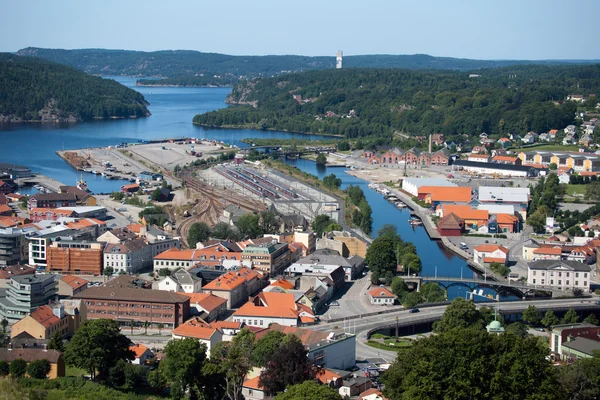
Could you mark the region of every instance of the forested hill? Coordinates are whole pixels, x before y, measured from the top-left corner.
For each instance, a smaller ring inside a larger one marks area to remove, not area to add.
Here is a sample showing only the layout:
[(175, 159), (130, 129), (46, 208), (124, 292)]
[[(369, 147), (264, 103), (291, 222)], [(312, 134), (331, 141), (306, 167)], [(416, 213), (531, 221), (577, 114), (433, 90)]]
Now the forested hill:
[[(481, 133), (496, 134), (511, 132), (522, 133), (532, 130), (539, 132), (563, 128), (574, 121), (576, 104), (565, 101), (567, 94), (600, 94), (600, 65), (582, 66), (517, 66), (495, 69), (478, 70), (473, 78), (469, 72), (392, 70), (382, 69), (349, 69), (306, 72), (241, 82), (234, 87), (227, 101), (236, 104), (253, 104), (227, 108), (195, 116), (194, 123), (211, 126), (242, 126), (263, 129), (273, 129), (315, 133), (341, 134), (350, 137), (378, 136), (391, 139), (393, 132), (402, 132), (414, 136), (440, 132), (450, 137), (462, 135), (475, 136)], [(596, 102), (588, 102), (593, 109)]]
[[(176, 78), (162, 84), (176, 84), (177, 80), (183, 85), (229, 85), (225, 80), (236, 81), (243, 77), (248, 78), (273, 76), (288, 72), (297, 72), (324, 69), (333, 69), (335, 65), (335, 56), (317, 57), (290, 55), (272, 56), (239, 56), (183, 50), (170, 50), (150, 52), (100, 49), (86, 49), (70, 50), (33, 48), (29, 47), (18, 51), (19, 55), (34, 56), (43, 58), (80, 69), (91, 74), (104, 75), (124, 75), (163, 78)], [(440, 57), (419, 54), (415, 55), (373, 55), (343, 56), (344, 68), (395, 68), (418, 69), (469, 70), (484, 68), (492, 68), (524, 64), (550, 64), (589, 63), (590, 61), (557, 60), (539, 61), (507, 60), (491, 61)]]
[(37, 58), (19, 56), (0, 52), (0, 122), (12, 122), (35, 121), (48, 122), (81, 121), (96, 118), (117, 118), (146, 116), (150, 114), (146, 106), (148, 104), (141, 94), (114, 81), (92, 76), (73, 68)]

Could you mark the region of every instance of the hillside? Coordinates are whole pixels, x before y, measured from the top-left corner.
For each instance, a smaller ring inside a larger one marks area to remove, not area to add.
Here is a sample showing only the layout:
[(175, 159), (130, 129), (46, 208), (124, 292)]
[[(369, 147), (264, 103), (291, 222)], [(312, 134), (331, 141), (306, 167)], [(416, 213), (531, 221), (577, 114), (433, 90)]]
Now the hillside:
[[(474, 137), (482, 132), (497, 134), (510, 132), (523, 133), (531, 130), (542, 132), (555, 128), (561, 128), (573, 122), (576, 108), (575, 103), (563, 101), (568, 94), (581, 94), (600, 93), (600, 65), (583, 66), (517, 66), (477, 71), (478, 77), (469, 77), (469, 73), (449, 71), (421, 71), (378, 69), (349, 69), (305, 72), (237, 83), (227, 99), (227, 103), (247, 105), (228, 108), (195, 116), (193, 123), (217, 127), (230, 126), (285, 130), (300, 132), (339, 134), (352, 138), (356, 137), (377, 136), (390, 140), (394, 131), (400, 131), (414, 136), (440, 132), (451, 138), (464, 134)], [(294, 99), (293, 95), (301, 95), (301, 100)]]
[[(174, 85), (177, 80), (184, 86), (226, 86), (236, 82), (241, 78), (270, 77), (284, 73), (326, 69), (334, 69), (336, 56), (314, 57), (292, 55), (272, 56), (239, 56), (183, 50), (173, 50), (149, 52), (99, 49), (81, 49), (75, 50), (27, 48), (18, 51), (17, 55), (34, 56), (74, 67), (89, 73), (99, 75), (123, 75), (158, 78), (175, 78), (175, 80), (160, 82), (140, 82), (140, 84), (155, 84)], [(551, 60), (543, 61), (503, 60), (493, 61), (464, 59), (418, 54), (414, 55), (372, 55), (344, 56), (344, 68), (396, 68), (419, 69), (468, 70), (526, 64), (549, 64), (590, 63), (590, 61)]]
[(139, 117), (151, 115), (146, 107), (147, 103), (141, 94), (114, 81), (92, 76), (70, 67), (35, 58), (18, 56), (6, 53), (0, 53), (0, 113), (0, 122), (15, 122), (34, 121), (47, 122), (82, 121), (97, 118), (116, 118)]

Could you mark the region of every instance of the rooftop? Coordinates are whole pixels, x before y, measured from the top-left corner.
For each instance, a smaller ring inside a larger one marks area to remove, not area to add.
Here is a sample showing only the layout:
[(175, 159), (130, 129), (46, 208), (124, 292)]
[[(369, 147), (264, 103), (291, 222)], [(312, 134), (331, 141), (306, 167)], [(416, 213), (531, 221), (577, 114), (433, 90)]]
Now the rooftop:
[(571, 349), (591, 356), (593, 352), (600, 350), (600, 341), (598, 341), (583, 337), (577, 337), (570, 340), (563, 341), (562, 345), (563, 351), (566, 349)]
[(199, 339), (208, 340), (217, 332), (216, 328), (212, 327), (208, 324), (202, 320), (198, 318), (192, 318), (180, 325), (175, 329), (172, 332), (173, 335), (185, 337), (191, 337)]
[(68, 285), (74, 290), (76, 290), (80, 288), (88, 285), (88, 281), (78, 276), (68, 275), (61, 277), (61, 281), (62, 281)]
[(531, 269), (539, 270), (562, 269), (570, 271), (587, 272), (591, 272), (591, 267), (583, 263), (577, 261), (565, 260), (538, 260), (540, 261), (535, 261), (528, 264), (528, 268)]
[(46, 305), (39, 307), (34, 311), (30, 315), (34, 320), (46, 328), (50, 328), (60, 322), (60, 318), (54, 315), (52, 308)]
[(418, 189), (418, 193), (430, 194), (432, 201), (464, 202), (469, 202), (471, 199), (471, 195), (472, 195), (470, 187), (466, 187), (428, 186), (422, 186)]
[(145, 345), (141, 344), (135, 344), (129, 347), (129, 349), (135, 353), (135, 358), (140, 358), (145, 352), (149, 350)]
[(109, 281), (103, 285), (96, 287), (89, 287), (83, 291), (74, 295), (73, 298), (107, 300), (116, 300), (140, 302), (175, 304), (189, 302), (189, 297), (172, 292), (156, 290), (136, 288), (116, 286), (111, 285)]
[(197, 304), (205, 310), (210, 313), (211, 312), (220, 306), (227, 303), (227, 299), (222, 298), (208, 293), (186, 293), (178, 292), (178, 294), (189, 297), (191, 305)]
[(386, 288), (378, 287), (375, 288), (369, 291), (369, 295), (374, 298), (396, 298), (396, 297), (391, 291)]
[(51, 363), (56, 364), (61, 356), (61, 352), (54, 350), (50, 350), (36, 349), (26, 348), (14, 349), (0, 348), (0, 360), (3, 361), (11, 362), (17, 359), (22, 359), (29, 363), (30, 362), (38, 360), (45, 359)]
[(504, 253), (504, 254), (508, 254), (509, 250), (503, 246), (499, 245), (491, 244), (482, 244), (475, 247), (474, 250), (476, 250), (479, 252), (484, 252), (489, 253), (494, 252), (498, 250)]

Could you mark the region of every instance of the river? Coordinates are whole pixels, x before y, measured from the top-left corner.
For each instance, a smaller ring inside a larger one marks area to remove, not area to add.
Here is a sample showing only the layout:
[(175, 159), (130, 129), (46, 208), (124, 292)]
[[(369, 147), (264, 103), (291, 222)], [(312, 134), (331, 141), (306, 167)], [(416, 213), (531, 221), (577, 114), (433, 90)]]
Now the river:
[[(118, 81), (141, 92), (150, 103), (151, 116), (146, 118), (100, 121), (71, 124), (44, 125), (40, 124), (0, 125), (0, 161), (28, 166), (35, 172), (46, 175), (66, 184), (75, 184), (80, 173), (72, 168), (55, 154), (56, 150), (114, 145), (124, 142), (136, 142), (140, 140), (173, 137), (193, 137), (220, 140), (243, 147), (248, 146), (240, 141), (250, 137), (265, 138), (297, 138), (325, 139), (321, 136), (272, 131), (259, 131), (239, 129), (208, 129), (191, 124), (192, 117), (196, 114), (226, 107), (224, 100), (230, 89), (222, 88), (134, 87), (134, 79), (126, 77), (113, 77)], [(409, 213), (406, 209), (401, 211), (385, 200), (375, 191), (367, 187), (367, 182), (345, 173), (343, 168), (319, 169), (313, 161), (301, 160), (289, 161), (306, 172), (322, 177), (332, 172), (342, 179), (343, 187), (353, 184), (362, 188), (373, 211), (373, 233), (385, 224), (391, 223), (395, 225), (402, 239), (414, 243), (423, 264), (423, 275), (435, 276), (472, 277), (473, 273), (467, 266), (464, 260), (443, 248), (439, 242), (431, 240), (422, 226), (414, 228), (408, 223)], [(101, 193), (118, 190), (124, 182), (107, 180), (100, 176), (85, 174), (84, 178), (92, 191)], [(456, 286), (449, 291), (449, 297), (464, 296), (465, 288)]]

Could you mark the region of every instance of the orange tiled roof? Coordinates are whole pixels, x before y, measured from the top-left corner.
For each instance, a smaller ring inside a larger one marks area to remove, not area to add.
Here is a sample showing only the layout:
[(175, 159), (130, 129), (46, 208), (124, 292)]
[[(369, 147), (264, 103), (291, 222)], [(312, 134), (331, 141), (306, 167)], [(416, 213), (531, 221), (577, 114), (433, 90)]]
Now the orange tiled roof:
[(488, 220), (489, 216), (488, 210), (477, 210), (473, 209), (468, 205), (457, 205), (445, 204), (442, 209), (445, 216), (448, 213), (453, 213), (459, 218), (464, 220), (465, 219)]
[(284, 289), (290, 290), (295, 288), (295, 286), (290, 282), (282, 278), (280, 279), (279, 279), (270, 284), (270, 286), (275, 286), (280, 287)]
[(549, 132), (549, 134), (554, 134), (555, 136), (558, 132), (558, 130), (556, 129), (551, 129)]
[(395, 298), (396, 296), (390, 291), (386, 288), (377, 287), (368, 292), (371, 297), (382, 298)]
[(148, 352), (148, 347), (142, 344), (135, 344), (129, 347), (129, 349), (135, 353), (135, 358), (140, 358), (147, 350)]
[(504, 258), (486, 257), (483, 258), (484, 263), (495, 263), (493, 262), (500, 263), (505, 263), (506, 261), (506, 259)]
[(64, 210), (53, 208), (33, 208), (30, 213), (31, 214), (44, 214), (48, 213), (60, 215), (67, 217), (72, 215), (75, 212), (72, 210)]
[(375, 388), (372, 388), (360, 393), (358, 398), (359, 400), (363, 400), (365, 396), (366, 397), (368, 396), (375, 395), (380, 396), (381, 400), (387, 400), (387, 398), (383, 397), (382, 392)]
[(326, 385), (330, 382), (334, 381), (338, 379), (341, 379), (341, 375), (338, 374), (326, 368), (320, 368), (316, 373), (316, 377), (321, 383)]
[(562, 255), (562, 249), (559, 247), (543, 247), (535, 249), (533, 251), (534, 254), (557, 255)]
[(0, 216), (0, 227), (13, 227), (26, 224), (29, 220), (29, 219), (23, 217), (7, 216)]
[(141, 229), (143, 226), (142, 224), (136, 223), (132, 223), (134, 224), (127, 225), (126, 228), (130, 231), (136, 233), (140, 233)]
[(32, 318), (46, 328), (50, 328), (60, 322), (60, 318), (53, 314), (53, 310), (48, 306), (44, 305), (39, 307), (29, 315)]
[(482, 252), (489, 253), (499, 250), (508, 255), (509, 251), (509, 250), (503, 246), (499, 245), (489, 244), (482, 244), (480, 245), (475, 247), (475, 248), (478, 252)]
[(232, 271), (223, 275), (212, 281), (206, 285), (201, 289), (206, 290), (214, 290), (229, 291), (233, 290), (247, 281), (242, 275), (237, 272)]
[(523, 164), (523, 166), (525, 166), (540, 169), (544, 169), (548, 168), (544, 165), (542, 164), (538, 164), (533, 163), (529, 164)]
[(7, 212), (12, 212), (12, 208), (9, 206), (5, 204), (0, 204), (0, 213)]
[(243, 325), (243, 323), (241, 322), (227, 321), (216, 321), (210, 324), (213, 327), (218, 329), (222, 331), (224, 329), (241, 329)]
[(492, 160), (497, 161), (503, 161), (514, 162), (519, 158), (515, 156), (499, 155), (497, 155), (493, 157)]
[(194, 255), (195, 249), (189, 249), (181, 250), (175, 247), (167, 250), (157, 255), (154, 259), (169, 260), (178, 260), (191, 261)]
[(510, 139), (506, 138), (501, 138), (498, 140), (505, 143), (506, 142), (510, 142)]
[(88, 281), (80, 277), (71, 275), (67, 275), (60, 279), (75, 290), (88, 285)]
[(418, 189), (419, 194), (430, 194), (433, 202), (434, 201), (468, 202), (471, 201), (471, 187), (460, 187), (462, 186), (454, 187), (428, 186), (423, 186)]
[(172, 332), (173, 335), (184, 337), (191, 337), (199, 339), (208, 340), (217, 332), (217, 329), (211, 327), (203, 321), (195, 318), (193, 318), (180, 325), (175, 329)]
[(250, 388), (250, 389), (263, 391), (263, 386), (259, 384), (260, 376), (259, 374), (255, 377), (244, 381), (243, 386), (243, 387)]
[(242, 316), (254, 316), (290, 318), (299, 318), (301, 313), (309, 313), (308, 318), (315, 318), (311, 311), (308, 307), (295, 303), (293, 294), (268, 292), (263, 292), (245, 304), (232, 315)]
[(513, 224), (519, 221), (518, 217), (517, 217), (513, 215), (503, 213), (499, 213), (498, 215), (497, 213), (496, 219), (498, 223), (507, 224)]
[(198, 304), (209, 313), (223, 304), (227, 302), (227, 300), (223, 298), (213, 295), (209, 293), (189, 293), (179, 292), (178, 294), (190, 297), (190, 305)]

